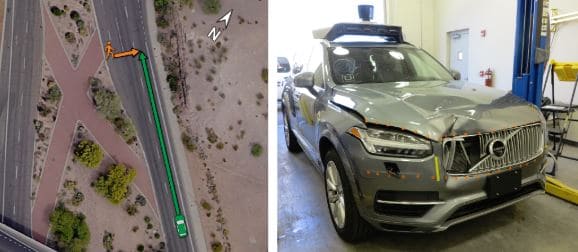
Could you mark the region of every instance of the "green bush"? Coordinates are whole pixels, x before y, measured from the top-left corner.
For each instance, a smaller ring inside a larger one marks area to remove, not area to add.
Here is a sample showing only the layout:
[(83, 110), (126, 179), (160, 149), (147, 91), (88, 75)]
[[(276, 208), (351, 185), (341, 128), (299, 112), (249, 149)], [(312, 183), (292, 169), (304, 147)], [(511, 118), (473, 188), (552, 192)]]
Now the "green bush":
[(60, 9), (60, 8), (56, 6), (52, 6), (50, 9), (51, 13), (56, 16), (60, 16), (65, 13), (64, 12), (64, 11)]
[(101, 113), (109, 120), (113, 120), (118, 117), (121, 117), (122, 113), (119, 97), (112, 91), (105, 88), (97, 88), (93, 90), (93, 101), (95, 105), (97, 110)]
[(192, 152), (196, 150), (197, 148), (197, 147), (194, 141), (188, 134), (184, 133), (182, 133), (181, 138), (182, 141), (184, 146), (185, 146), (188, 151)]
[(74, 159), (84, 165), (90, 168), (97, 168), (100, 164), (104, 156), (102, 150), (99, 145), (89, 140), (83, 140), (76, 144), (74, 151)]
[(144, 251), (144, 245), (140, 244), (138, 245), (137, 246), (137, 251), (141, 252)]
[(110, 166), (106, 174), (100, 176), (94, 183), (95, 190), (100, 194), (105, 197), (114, 204), (117, 204), (127, 197), (128, 188), (129, 184), (133, 181), (136, 175), (136, 170), (132, 168), (127, 167), (123, 164), (116, 164)]
[(168, 21), (164, 16), (165, 15), (161, 15), (156, 18), (156, 22), (157, 26), (161, 28), (165, 28), (169, 26), (169, 22)]
[(126, 142), (130, 144), (136, 140), (136, 131), (133, 124), (125, 117), (118, 117), (113, 120), (114, 127), (115, 125), (116, 130), (123, 138)]
[(177, 76), (172, 74), (168, 74), (166, 78), (167, 83), (168, 82), (170, 90), (173, 92), (177, 92), (178, 90), (178, 80), (179, 80)]
[(203, 8), (204, 13), (209, 14), (218, 14), (220, 10), (221, 7), (220, 0), (203, 0), (203, 5), (202, 10)]
[(85, 251), (90, 239), (90, 231), (88, 226), (85, 221), (85, 217), (81, 214), (76, 214), (69, 210), (60, 203), (59, 206), (51, 213), (49, 218), (51, 226), (51, 232), (53, 233), (59, 248), (64, 251)]
[(48, 89), (44, 97), (45, 97), (46, 100), (54, 104), (60, 101), (62, 94), (58, 86), (54, 83), (53, 83), (51, 84), (50, 84)]
[(256, 143), (254, 143), (251, 148), (251, 153), (254, 157), (258, 157), (262, 154), (263, 150), (262, 146), (260, 144)]
[(169, 6), (169, 0), (154, 0), (154, 7), (156, 12), (160, 14), (164, 14), (167, 13)]
[(81, 20), (80, 19), (80, 14), (76, 11), (71, 11), (70, 14), (70, 18), (75, 21)]
[(126, 212), (131, 216), (133, 216), (138, 213), (138, 209), (136, 204), (128, 204), (126, 208)]

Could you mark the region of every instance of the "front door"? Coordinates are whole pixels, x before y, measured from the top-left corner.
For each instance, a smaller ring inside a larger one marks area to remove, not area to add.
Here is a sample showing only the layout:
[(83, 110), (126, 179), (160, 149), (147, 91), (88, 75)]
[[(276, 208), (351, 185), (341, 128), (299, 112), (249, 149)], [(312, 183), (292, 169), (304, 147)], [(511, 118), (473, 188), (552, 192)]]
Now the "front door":
[(320, 92), (323, 92), (323, 82), (324, 80), (322, 70), (323, 69), (322, 65), (323, 53), (321, 44), (316, 44), (311, 52), (308, 63), (304, 65), (303, 72), (311, 72), (315, 75), (314, 80), (315, 86), (309, 89), (305, 88), (295, 88), (295, 94), (299, 97), (294, 97), (295, 101), (300, 109), (297, 114), (298, 129), (307, 142), (314, 147), (316, 144), (316, 131), (317, 117), (315, 109), (315, 103)]
[(450, 69), (460, 72), (461, 76), (461, 80), (467, 81), (469, 76), (468, 77), (469, 47), (469, 29), (451, 32), (449, 33), (450, 45), (450, 65)]

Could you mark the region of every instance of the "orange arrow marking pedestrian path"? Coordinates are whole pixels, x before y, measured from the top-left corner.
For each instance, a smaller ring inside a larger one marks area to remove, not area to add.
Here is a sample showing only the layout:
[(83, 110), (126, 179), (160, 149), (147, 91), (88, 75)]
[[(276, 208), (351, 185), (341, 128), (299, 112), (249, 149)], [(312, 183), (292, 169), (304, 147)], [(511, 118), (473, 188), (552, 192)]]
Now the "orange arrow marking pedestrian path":
[(134, 48), (131, 48), (130, 50), (122, 52), (116, 53), (113, 54), (113, 58), (119, 58), (123, 57), (130, 56), (134, 57), (138, 55), (140, 51)]

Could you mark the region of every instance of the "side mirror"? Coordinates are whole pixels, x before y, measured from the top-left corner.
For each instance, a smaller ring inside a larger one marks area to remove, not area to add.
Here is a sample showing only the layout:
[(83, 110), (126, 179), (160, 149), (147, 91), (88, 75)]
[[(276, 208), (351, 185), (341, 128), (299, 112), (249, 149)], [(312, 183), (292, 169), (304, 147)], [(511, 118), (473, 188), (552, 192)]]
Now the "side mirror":
[(295, 87), (306, 88), (312, 88), (314, 85), (314, 73), (310, 72), (305, 72), (295, 76), (294, 81), (293, 79)]
[(458, 71), (451, 69), (450, 68), (450, 73), (454, 80), (460, 80), (461, 78), (461, 73)]
[(295, 75), (301, 72), (303, 67), (303, 65), (298, 64), (294, 64), (292, 73)]

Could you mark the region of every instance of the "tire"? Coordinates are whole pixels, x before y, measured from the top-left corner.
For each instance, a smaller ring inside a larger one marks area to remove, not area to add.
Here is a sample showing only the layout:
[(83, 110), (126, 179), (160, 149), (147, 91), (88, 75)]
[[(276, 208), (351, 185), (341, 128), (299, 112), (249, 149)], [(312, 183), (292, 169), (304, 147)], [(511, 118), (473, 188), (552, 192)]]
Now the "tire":
[(283, 108), (283, 114), (284, 132), (285, 142), (288, 150), (292, 153), (298, 153), (302, 151), (301, 147), (297, 141), (297, 139), (292, 130), (291, 127), (289, 119), (289, 114), (286, 107), (284, 105)]
[[(353, 197), (353, 193), (342, 164), (341, 160), (335, 150), (329, 150), (325, 156), (325, 170), (324, 174), (327, 205), (334, 228), (342, 240), (352, 243), (358, 242), (367, 239), (374, 229), (360, 216)], [(343, 210), (343, 217), (339, 217), (340, 206)]]

